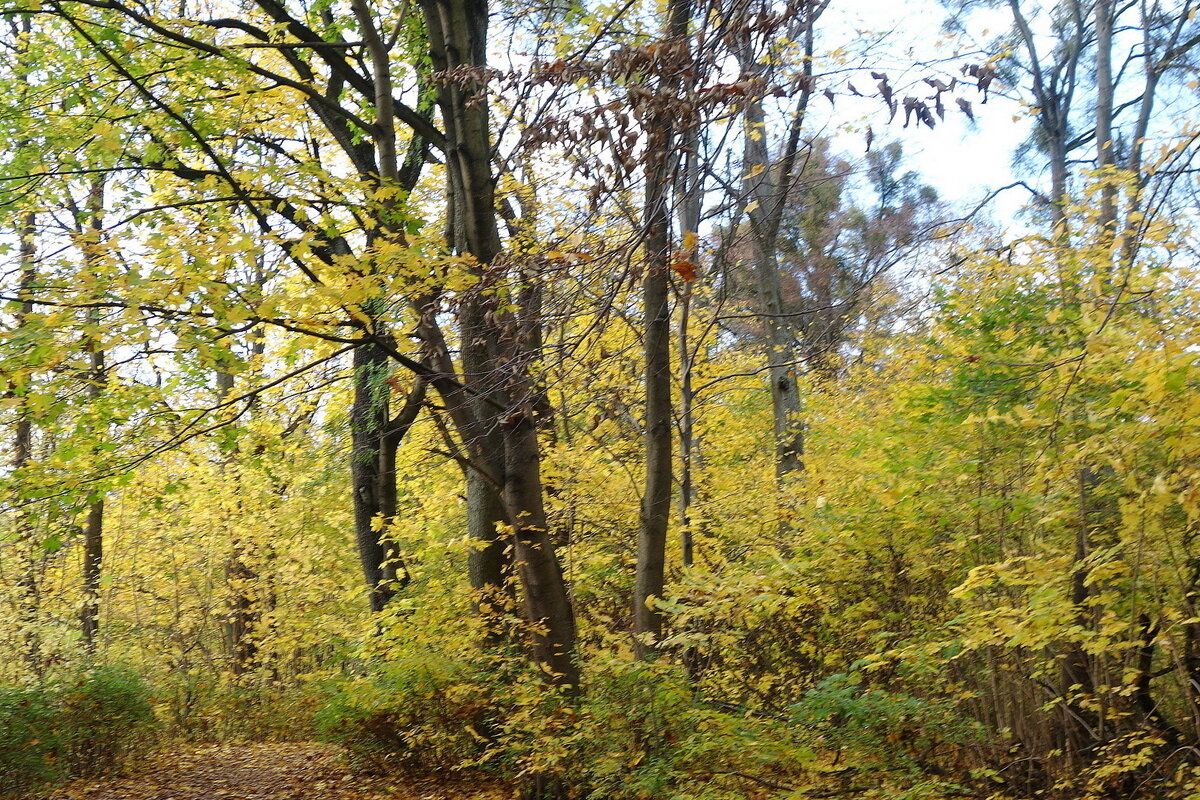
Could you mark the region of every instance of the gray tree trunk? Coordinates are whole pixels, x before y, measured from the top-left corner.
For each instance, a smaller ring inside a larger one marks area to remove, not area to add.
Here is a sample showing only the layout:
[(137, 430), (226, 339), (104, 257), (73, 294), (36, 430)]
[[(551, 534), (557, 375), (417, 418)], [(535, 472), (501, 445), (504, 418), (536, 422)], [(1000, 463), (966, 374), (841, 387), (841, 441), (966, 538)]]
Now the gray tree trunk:
[[(99, 591), (103, 568), (105, 503), (103, 490), (97, 490), (96, 496), (90, 501), (84, 529), (82, 579), (83, 602), (80, 611), (80, 629), (85, 652), (95, 653), (99, 628), (100, 595)], [(87, 202), (87, 219), (81, 219), (77, 213), (77, 225), (86, 237), (84, 257), (85, 266), (99, 268), (97, 247), (103, 234), (105, 176), (101, 175), (93, 181)], [(105, 353), (90, 336), (86, 344), (89, 362), (86, 393), (94, 405), (103, 394), (107, 378)], [(98, 312), (91, 312), (91, 322), (96, 323), (99, 319)]]
[[(758, 297), (758, 312), (765, 342), (771, 393), (776, 476), (778, 480), (804, 469), (805, 432), (797, 379), (798, 361), (793, 335), (785, 320), (777, 242), (783, 214), (794, 178), (793, 171), (800, 143), (799, 137), (811, 92), (811, 77), (815, 24), (823, 8), (814, 7), (805, 12), (803, 33), (805, 51), (804, 74), (809, 81), (802, 90), (778, 164), (773, 162), (770, 151), (771, 136), (767, 125), (762, 96), (747, 98), (743, 123), (743, 197), (750, 225), (751, 246)], [(766, 75), (769, 65), (748, 45), (737, 49), (738, 64), (745, 74), (761, 77)]]

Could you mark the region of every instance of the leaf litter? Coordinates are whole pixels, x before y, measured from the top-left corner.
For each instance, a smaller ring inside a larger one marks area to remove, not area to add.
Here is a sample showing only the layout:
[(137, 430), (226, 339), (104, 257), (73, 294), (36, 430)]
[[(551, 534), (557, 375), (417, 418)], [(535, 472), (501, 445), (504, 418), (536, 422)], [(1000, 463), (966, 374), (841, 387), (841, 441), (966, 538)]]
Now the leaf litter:
[(43, 800), (498, 800), (511, 796), (511, 791), (452, 774), (399, 779), (357, 774), (347, 767), (340, 747), (317, 743), (264, 743), (256, 744), (203, 746), (161, 751), (121, 778), (74, 781), (46, 795)]

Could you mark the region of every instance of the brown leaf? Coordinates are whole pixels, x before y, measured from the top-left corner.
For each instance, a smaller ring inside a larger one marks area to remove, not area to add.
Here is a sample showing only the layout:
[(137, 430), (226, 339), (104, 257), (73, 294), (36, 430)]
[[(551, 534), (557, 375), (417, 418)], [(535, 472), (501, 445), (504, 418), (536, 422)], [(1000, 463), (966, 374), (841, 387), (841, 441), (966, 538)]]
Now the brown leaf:
[(975, 118), (972, 109), (972, 104), (964, 98), (956, 98), (957, 105), (963, 113), (970, 121), (974, 122)]
[(692, 262), (686, 259), (677, 259), (672, 261), (671, 268), (686, 282), (690, 282), (694, 280), (698, 277), (698, 266)]

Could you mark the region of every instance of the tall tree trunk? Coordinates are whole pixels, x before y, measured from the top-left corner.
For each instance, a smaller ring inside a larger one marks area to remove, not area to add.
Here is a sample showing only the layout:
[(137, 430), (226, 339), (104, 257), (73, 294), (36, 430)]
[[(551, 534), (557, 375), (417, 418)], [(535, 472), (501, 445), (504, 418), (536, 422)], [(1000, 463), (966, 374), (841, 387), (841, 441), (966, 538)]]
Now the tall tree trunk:
[[(758, 298), (758, 311), (766, 344), (772, 408), (776, 476), (779, 480), (804, 469), (805, 433), (797, 381), (797, 357), (791, 330), (785, 321), (777, 242), (788, 194), (794, 181), (793, 173), (800, 144), (800, 135), (811, 92), (812, 68), (816, 20), (823, 9), (815, 6), (804, 11), (803, 36), (806, 57), (803, 65), (805, 81), (777, 164), (771, 160), (770, 139), (762, 96), (748, 97), (744, 114), (743, 141), (743, 197), (746, 204)], [(743, 74), (764, 78), (770, 65), (747, 43), (736, 52)]]
[[(97, 490), (96, 496), (90, 501), (84, 531), (84, 545), (82, 578), (83, 590), (83, 602), (80, 613), (81, 634), (85, 650), (94, 654), (99, 627), (100, 585), (102, 574), (105, 499), (102, 490)], [(90, 368), (88, 394), (93, 402), (101, 396), (106, 378), (104, 351), (96, 348), (90, 354)]]
[[(22, 653), (31, 672), (40, 677), (43, 670), (40, 633), (38, 629), (40, 606), (40, 590), (35, 547), (36, 526), (29, 500), (19, 495), (11, 498), (14, 515), (14, 538), (19, 564), (16, 580), (18, 625), (23, 640)], [(18, 307), (14, 316), (14, 326), (18, 329), (29, 324), (34, 311), (32, 296), (37, 278), (37, 212), (29, 211), (21, 216), (18, 231)], [(25, 400), (19, 400), (16, 409), (16, 419), (13, 435), (11, 468), (18, 475), (32, 460), (34, 426)], [(17, 57), (16, 74), (22, 100), (26, 99), (29, 92), (28, 67), (25, 61), (31, 37), (33, 14), (10, 18), (8, 22), (13, 38)], [(31, 143), (27, 139), (15, 143), (14, 152), (20, 152)]]
[[(647, 120), (648, 136), (645, 170), (644, 248), (645, 262), (643, 279), (645, 418), (644, 430), (645, 472), (635, 573), (633, 617), (636, 649), (643, 658), (652, 651), (662, 631), (663, 615), (652, 603), (662, 596), (665, 579), (666, 544), (673, 486), (673, 467), (671, 343), (669, 294), (671, 269), (670, 212), (671, 188), (674, 182), (673, 144), (678, 121), (663, 108), (657, 108)], [(687, 38), (692, 8), (690, 0), (669, 0), (666, 33), (668, 41), (687, 52)], [(663, 75), (659, 80), (660, 105), (679, 88), (679, 75)]]
[[(1094, 15), (1096, 34), (1096, 81), (1095, 130), (1097, 151), (1096, 166), (1101, 176), (1101, 209), (1099, 223), (1105, 236), (1113, 236), (1116, 217), (1116, 176), (1111, 173), (1115, 166), (1113, 135), (1114, 90), (1112, 68), (1113, 7), (1112, 0), (1095, 0)], [(1105, 281), (1112, 276), (1106, 275)]]
[[(260, 626), (263, 608), (274, 608), (273, 590), (266, 598), (262, 596), (259, 573), (253, 564), (255, 547), (238, 534), (233, 532), (225, 562), (226, 606), (222, 627), (226, 650), (232, 673), (238, 677), (254, 669), (259, 659)], [(236, 466), (240, 449), (235, 444), (234, 449), (220, 466), (221, 472), (234, 480), (232, 490), (236, 499), (233, 514), (235, 520), (244, 513), (241, 505), (242, 475)], [(250, 353), (252, 370), (261, 369), (261, 362), (265, 352), (265, 331), (259, 326), (251, 332)], [(235, 383), (234, 374), (218, 370), (216, 377), (218, 398), (225, 401), (232, 393)], [(256, 273), (257, 283), (261, 289), (266, 281), (260, 258)], [(230, 465), (234, 467), (230, 476)]]
[(498, 309), (490, 278), (504, 269), (497, 259), (501, 249), (496, 207), (491, 138), (485, 80), (488, 9), (484, 0), (421, 0), (433, 67), (437, 72), (456, 76), (439, 84), (438, 98), (447, 139), (447, 161), (454, 226), (451, 239), (458, 249), (474, 258), (478, 282), (465, 296), (460, 310), (462, 362), (467, 384), (475, 391), (468, 402), (444, 382), (439, 387), (449, 408), (465, 418), (460, 430), (477, 478), (468, 482), (468, 511), (474, 533), (484, 541), (471, 571), (482, 592), (503, 592), (503, 550), (496, 537), (496, 488), (503, 491), (503, 514), (514, 530), (515, 567), (524, 593), (524, 607), (533, 637), (533, 656), (555, 683), (577, 686), (579, 669), (574, 660), (575, 624), (567, 587), (549, 537), (540, 472), (540, 447), (528, 373), (537, 354), (522, 351), (526, 341), (511, 319), (505, 328), (500, 321), (512, 316)]
[[(1077, 639), (1066, 644), (1061, 663), (1061, 679), (1065, 718), (1065, 731), (1073, 752), (1086, 752), (1097, 736), (1098, 716), (1089, 709), (1089, 698), (1093, 697), (1096, 689), (1091, 660), (1081, 641)], [(1074, 610), (1076, 623), (1081, 630), (1086, 630), (1090, 625), (1088, 602), (1090, 594), (1087, 564), (1098, 511), (1093, 501), (1098, 479), (1094, 471), (1086, 467), (1077, 471), (1079, 505), (1071, 581), (1071, 600)]]
[[(235, 532), (231, 538), (224, 565), (226, 597), (221, 626), (226, 656), (232, 673), (237, 677), (251, 670), (257, 655), (257, 645), (254, 634), (260, 616), (255, 596), (259, 575), (250, 565), (248, 544)], [(231, 490), (236, 501), (229, 522), (236, 523), (236, 517), (241, 516), (240, 489), (241, 476), (236, 467), (238, 451), (236, 447), (219, 465), (220, 472), (234, 484)], [(231, 395), (235, 384), (235, 375), (219, 369), (216, 374), (217, 398), (223, 401)]]
[[(1062, 301), (1069, 306), (1079, 304), (1079, 281), (1073, 261), (1069, 256), (1072, 234), (1067, 214), (1070, 168), (1069, 122), (1087, 29), (1079, 2), (1067, 4), (1060, 29), (1060, 40), (1048, 57), (1039, 51), (1039, 41), (1024, 14), (1019, 0), (1007, 0), (1030, 71), (1033, 95), (1040, 109), (1036, 121), (1043, 138), (1051, 184), (1049, 200), (1051, 236), (1055, 249)], [(1095, 685), (1091, 659), (1078, 640), (1064, 645), (1059, 666), (1060, 693), (1066, 699), (1061, 708), (1064, 720), (1063, 733), (1072, 753), (1086, 752), (1097, 736), (1097, 716), (1077, 701), (1094, 693)], [(1075, 535), (1070, 594), (1078, 625), (1083, 629), (1089, 625), (1087, 606), (1089, 595), (1086, 560), (1092, 548), (1093, 498), (1097, 482), (1096, 475), (1088, 465), (1077, 470), (1079, 512)], [(1101, 152), (1111, 145), (1111, 120), (1097, 119), (1096, 133)], [(1108, 77), (1097, 75), (1098, 81), (1111, 83), (1111, 71)], [(1098, 17), (1108, 13), (1097, 8)]]
[[(1106, 239), (1112, 236), (1116, 213), (1116, 193), (1115, 176), (1108, 174), (1115, 165), (1112, 140), (1113, 84), (1111, 60), (1112, 38), (1112, 0), (1096, 0), (1094, 10), (1096, 45), (1095, 62), (1096, 96), (1095, 107), (1096, 167), (1101, 175), (1100, 235)], [(1092, 609), (1088, 608), (1090, 591), (1086, 561), (1093, 547), (1093, 540), (1105, 510), (1096, 496), (1101, 480), (1099, 471), (1090, 464), (1078, 469), (1079, 520), (1077, 525), (1070, 600), (1074, 606), (1078, 625), (1082, 628), (1089, 628)], [(1080, 641), (1068, 644), (1063, 664), (1064, 692), (1074, 691), (1085, 698), (1084, 703), (1077, 703), (1070, 728), (1078, 747), (1089, 745), (1087, 739), (1100, 735), (1097, 726), (1104, 720), (1079, 706), (1088, 704), (1086, 699), (1095, 694), (1096, 682), (1093, 659), (1088, 656)], [(1104, 286), (1111, 286), (1112, 262), (1100, 267), (1104, 271), (1100, 278)], [(1062, 165), (1054, 172), (1066, 170), (1065, 153)]]
[(692, 295), (690, 283), (684, 287), (680, 303), (679, 351), (681, 376), (680, 399), (680, 473), (681, 561), (685, 568), (694, 564), (694, 538), (692, 509), (694, 501), (694, 481), (693, 472), (695, 456), (694, 401), (692, 343), (688, 336)]
[(504, 638), (506, 609), (509, 604), (510, 574), (514, 554), (500, 533), (507, 518), (503, 489), (505, 469), (505, 437), (501, 428), (501, 396), (496, 385), (497, 365), (492, 346), (497, 333), (488, 322), (489, 309), (484, 297), (473, 296), (464, 303), (460, 325), (463, 346), (461, 359), (464, 379), (476, 392), (471, 402), (472, 413), (478, 424), (476, 433), (464, 442), (472, 468), (467, 469), (467, 495), (468, 533), (474, 544), (468, 556), (468, 575), (477, 609), (484, 618), (488, 643), (497, 643)]
[[(355, 533), (363, 573), (370, 591), (371, 611), (381, 611), (398, 590), (410, 580), (399, 550), (387, 534), (397, 511), (396, 456), (400, 444), (415, 420), (423, 401), (426, 383), (419, 377), (398, 417), (391, 419), (388, 382), (390, 340), (380, 298), (368, 298), (361, 309), (366, 320), (364, 330), (371, 340), (357, 347), (353, 357), (355, 389), (351, 410), (352, 432), (351, 475), (355, 514)], [(382, 242), (405, 245), (404, 229), (399, 225), (400, 197), (412, 191), (419, 179), (428, 143), (415, 131), (403, 163), (399, 152), (390, 48), (378, 26), (368, 0), (351, 0), (371, 68), (375, 122), (373, 134), (377, 172), (370, 176), (386, 191), (377, 211), (379, 224), (368, 236), (368, 251)], [(364, 270), (364, 275), (378, 272), (374, 262)]]
[[(83, 601), (80, 611), (80, 630), (85, 651), (90, 654), (95, 653), (99, 628), (100, 597), (99, 592), (103, 566), (104, 524), (105, 503), (103, 489), (98, 488), (89, 504), (84, 530), (82, 579)], [(88, 197), (86, 220), (77, 218), (77, 225), (83, 235), (84, 263), (95, 272), (100, 269), (100, 245), (103, 234), (105, 175), (100, 175), (93, 180)], [(87, 395), (94, 406), (103, 394), (107, 378), (105, 352), (90, 335), (85, 346), (89, 357), (89, 369), (87, 373)], [(99, 311), (89, 313), (92, 325), (99, 325)]]
[[(523, 588), (527, 619), (533, 624), (531, 632), (534, 659), (545, 670), (551, 682), (574, 689), (580, 685), (580, 671), (575, 659), (575, 620), (561, 567), (556, 554), (544, 505), (544, 488), (540, 471), (540, 445), (538, 440), (537, 389), (525, 370), (511, 375), (508, 390), (511, 405), (502, 422), (505, 446), (504, 499), (509, 516), (513, 520), (515, 565)], [(520, 358), (515, 351), (506, 356)]]
[(225, 580), (229, 593), (223, 626), (230, 667), (234, 676), (241, 676), (254, 669), (259, 654), (258, 627), (261, 620), (260, 605), (257, 601), (257, 584), (260, 576), (250, 563), (248, 549), (245, 542), (235, 536), (225, 563)]
[[(695, 426), (695, 396), (693, 378), (696, 345), (690, 338), (692, 295), (692, 284), (689, 280), (684, 285), (680, 300), (680, 315), (678, 341), (680, 381), (679, 437), (680, 445), (680, 474), (681, 562), (686, 567), (694, 564), (695, 535), (692, 509), (695, 497), (694, 470), (696, 455)], [(703, 178), (700, 166), (700, 129), (694, 125), (683, 134), (684, 163), (678, 213), (679, 229), (685, 239), (698, 237), (703, 203)], [(688, 253), (689, 258), (695, 259), (695, 253)]]
[[(1069, 246), (1070, 234), (1066, 211), (1069, 175), (1069, 119), (1073, 102), (1080, 56), (1084, 45), (1085, 25), (1078, 2), (1068, 3), (1069, 18), (1066, 14), (1062, 21), (1062, 40), (1050, 60), (1039, 50), (1039, 41), (1026, 17), (1019, 0), (1007, 0), (1020, 43), (1025, 52), (1032, 81), (1032, 91), (1039, 108), (1036, 122), (1044, 138), (1051, 183), (1049, 206), (1053, 239), (1060, 248)], [(1064, 280), (1064, 298), (1074, 298), (1074, 287)]]
[(382, 491), (382, 442), (389, 418), (388, 386), (386, 382), (390, 369), (390, 359), (386, 352), (375, 343), (367, 343), (356, 348), (353, 354), (354, 394), (350, 417), (352, 442), (351, 471), (354, 500), (355, 531), (362, 570), (370, 592), (370, 607), (372, 611), (380, 612), (395, 593), (397, 572), (382, 534), (384, 517)]
[[(475, 257), (477, 286), (463, 298), (459, 311), (462, 379), (472, 391), (469, 404), (474, 423), (472, 432), (462, 438), (472, 467), (467, 476), (468, 533), (476, 543), (468, 558), (468, 573), (479, 611), (491, 619), (489, 641), (502, 636), (499, 616), (505, 603), (510, 556), (498, 532), (506, 517), (502, 495), (504, 480), (504, 437), (500, 428), (499, 373), (495, 352), (494, 300), (484, 286), (487, 268), (501, 251), (495, 207), (488, 108), (484, 86), (469, 78), (464, 81), (449, 81), (439, 86), (439, 102), (448, 145), (449, 222), (448, 238), (455, 250)], [(434, 70), (444, 74), (459, 69), (469, 70), (486, 68), (487, 5), (479, 0), (422, 0)]]
[(645, 412), (644, 445), (646, 463), (635, 576), (634, 609), (634, 626), (639, 652), (645, 654), (653, 648), (652, 640), (661, 635), (662, 615), (652, 604), (654, 599), (661, 597), (664, 584), (666, 537), (670, 514), (673, 476), (669, 285), (670, 264), (669, 218), (665, 185), (670, 138), (664, 127), (651, 132), (653, 146), (647, 170), (646, 230), (644, 242), (646, 261), (643, 283)]
[[(1113, 80), (1111, 60), (1113, 25), (1111, 0), (1096, 0), (1094, 7), (1096, 96), (1094, 110), (1096, 149), (1095, 163), (1102, 182), (1099, 223), (1101, 240), (1112, 241), (1116, 218), (1116, 191), (1115, 176), (1110, 174), (1115, 165), (1113, 150)], [(1095, 610), (1087, 607), (1091, 593), (1087, 560), (1094, 546), (1094, 538), (1110, 514), (1109, 504), (1096, 496), (1101, 484), (1101, 471), (1088, 463), (1077, 470), (1079, 506), (1071, 587), (1071, 601), (1075, 608), (1076, 620), (1081, 629), (1091, 628), (1091, 617)], [(1063, 663), (1064, 693), (1073, 691), (1084, 699), (1076, 704), (1068, 729), (1078, 749), (1091, 744), (1088, 739), (1102, 735), (1103, 716), (1084, 709), (1095, 694), (1097, 681), (1095, 660), (1086, 653), (1080, 641), (1068, 643)], [(1112, 288), (1113, 265), (1111, 258), (1101, 269), (1100, 281), (1103, 286)], [(1060, 170), (1066, 169), (1065, 156)]]
[[(759, 313), (765, 335), (772, 405), (776, 476), (780, 479), (804, 468), (804, 433), (796, 375), (797, 361), (791, 333), (784, 322), (781, 286), (775, 233), (768, 217), (769, 202), (776, 201), (775, 193), (784, 189), (770, 189), (767, 181), (756, 181), (751, 177), (752, 187), (748, 195), (753, 206), (749, 213), (753, 254), (758, 293)], [(753, 100), (746, 105), (745, 168), (750, 173), (760, 166), (766, 175), (771, 172), (765, 145), (767, 134), (761, 100)]]
[[(15, 512), (15, 543), (20, 564), (17, 578), (19, 627), (23, 641), (23, 654), (27, 665), (34, 674), (40, 676), (43, 669), (40, 634), (38, 627), (40, 608), (40, 591), (37, 561), (36, 523), (28, 499), (17, 497), (13, 505)], [(21, 302), (14, 321), (17, 328), (28, 324), (33, 313), (32, 293), (37, 279), (36, 262), (36, 214), (31, 212), (23, 217), (19, 238), (18, 262), (20, 277), (17, 295)], [(32, 460), (33, 442), (33, 422), (23, 401), (17, 408), (17, 417), (12, 446), (12, 470), (20, 473)]]

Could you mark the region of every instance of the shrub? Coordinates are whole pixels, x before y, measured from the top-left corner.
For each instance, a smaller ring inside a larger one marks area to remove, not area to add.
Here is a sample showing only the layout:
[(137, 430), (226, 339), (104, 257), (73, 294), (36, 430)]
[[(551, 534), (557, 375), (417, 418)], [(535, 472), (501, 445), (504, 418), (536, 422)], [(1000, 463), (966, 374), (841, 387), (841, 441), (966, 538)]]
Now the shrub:
[(423, 772), (462, 769), (476, 762), (483, 753), (488, 739), (489, 693), (483, 680), (469, 665), (446, 658), (422, 654), (391, 662), (377, 675), (335, 682), (326, 686), (326, 703), (316, 716), (321, 737), (346, 747), (353, 767), (374, 772)]
[(128, 668), (113, 666), (102, 666), (80, 673), (69, 680), (59, 693), (58, 712), (67, 769), (74, 776), (88, 777), (118, 770), (131, 758), (143, 752), (149, 743), (154, 721), (149, 688), (137, 674)]
[(59, 683), (30, 688), (0, 687), (0, 797), (20, 796), (45, 785), (71, 777), (90, 777), (118, 770), (149, 743), (154, 719), (147, 686), (134, 672), (121, 667), (103, 666), (75, 674)]
[(530, 668), (513, 664), (493, 664), (486, 670), (466, 663), (422, 654), (389, 664), (381, 674), (332, 684), (318, 718), (323, 737), (346, 747), (354, 767), (380, 772), (484, 771), (502, 780), (522, 782), (533, 793), (626, 800), (709, 800), (743, 798), (749, 789), (774, 784), (774, 779), (799, 770), (811, 757), (779, 720), (730, 713), (705, 703), (693, 693), (685, 671), (670, 664), (599, 660), (588, 665), (585, 692), (577, 698), (554, 689)]
[(861, 674), (852, 672), (828, 677), (807, 693), (791, 710), (795, 725), (811, 730), (818, 737), (822, 746), (845, 752), (858, 765), (915, 776), (936, 771), (935, 757), (944, 758), (949, 750), (976, 742), (983, 735), (979, 725), (968, 720), (948, 700), (937, 698), (929, 699), (867, 685)]
[(57, 726), (57, 710), (52, 699), (45, 690), (0, 687), (0, 797), (16, 796), (65, 777), (64, 766), (60, 758), (61, 744)]
[(314, 729), (313, 715), (321, 700), (308, 683), (280, 680), (268, 673), (253, 673), (241, 676), (236, 683), (221, 675), (177, 673), (165, 679), (156, 692), (161, 699), (168, 735), (193, 741), (232, 742), (287, 740), (312, 737)]
[(585, 692), (576, 698), (553, 690), (532, 673), (498, 687), (494, 719), (496, 732), (483, 759), (505, 775), (558, 795), (626, 800), (708, 800), (745, 798), (752, 789), (781, 784), (811, 760), (811, 753), (799, 744), (779, 720), (727, 712), (698, 698), (683, 668), (663, 662), (628, 661), (618, 658), (596, 658), (587, 665)]
[(588, 690), (580, 705), (580, 744), (574, 769), (587, 776), (587, 785), (593, 796), (609, 798), (742, 798), (757, 779), (773, 785), (774, 779), (798, 770), (811, 759), (811, 753), (797, 743), (781, 723), (766, 717), (741, 715), (717, 708), (697, 697), (683, 668), (662, 663), (613, 661), (593, 664)]

